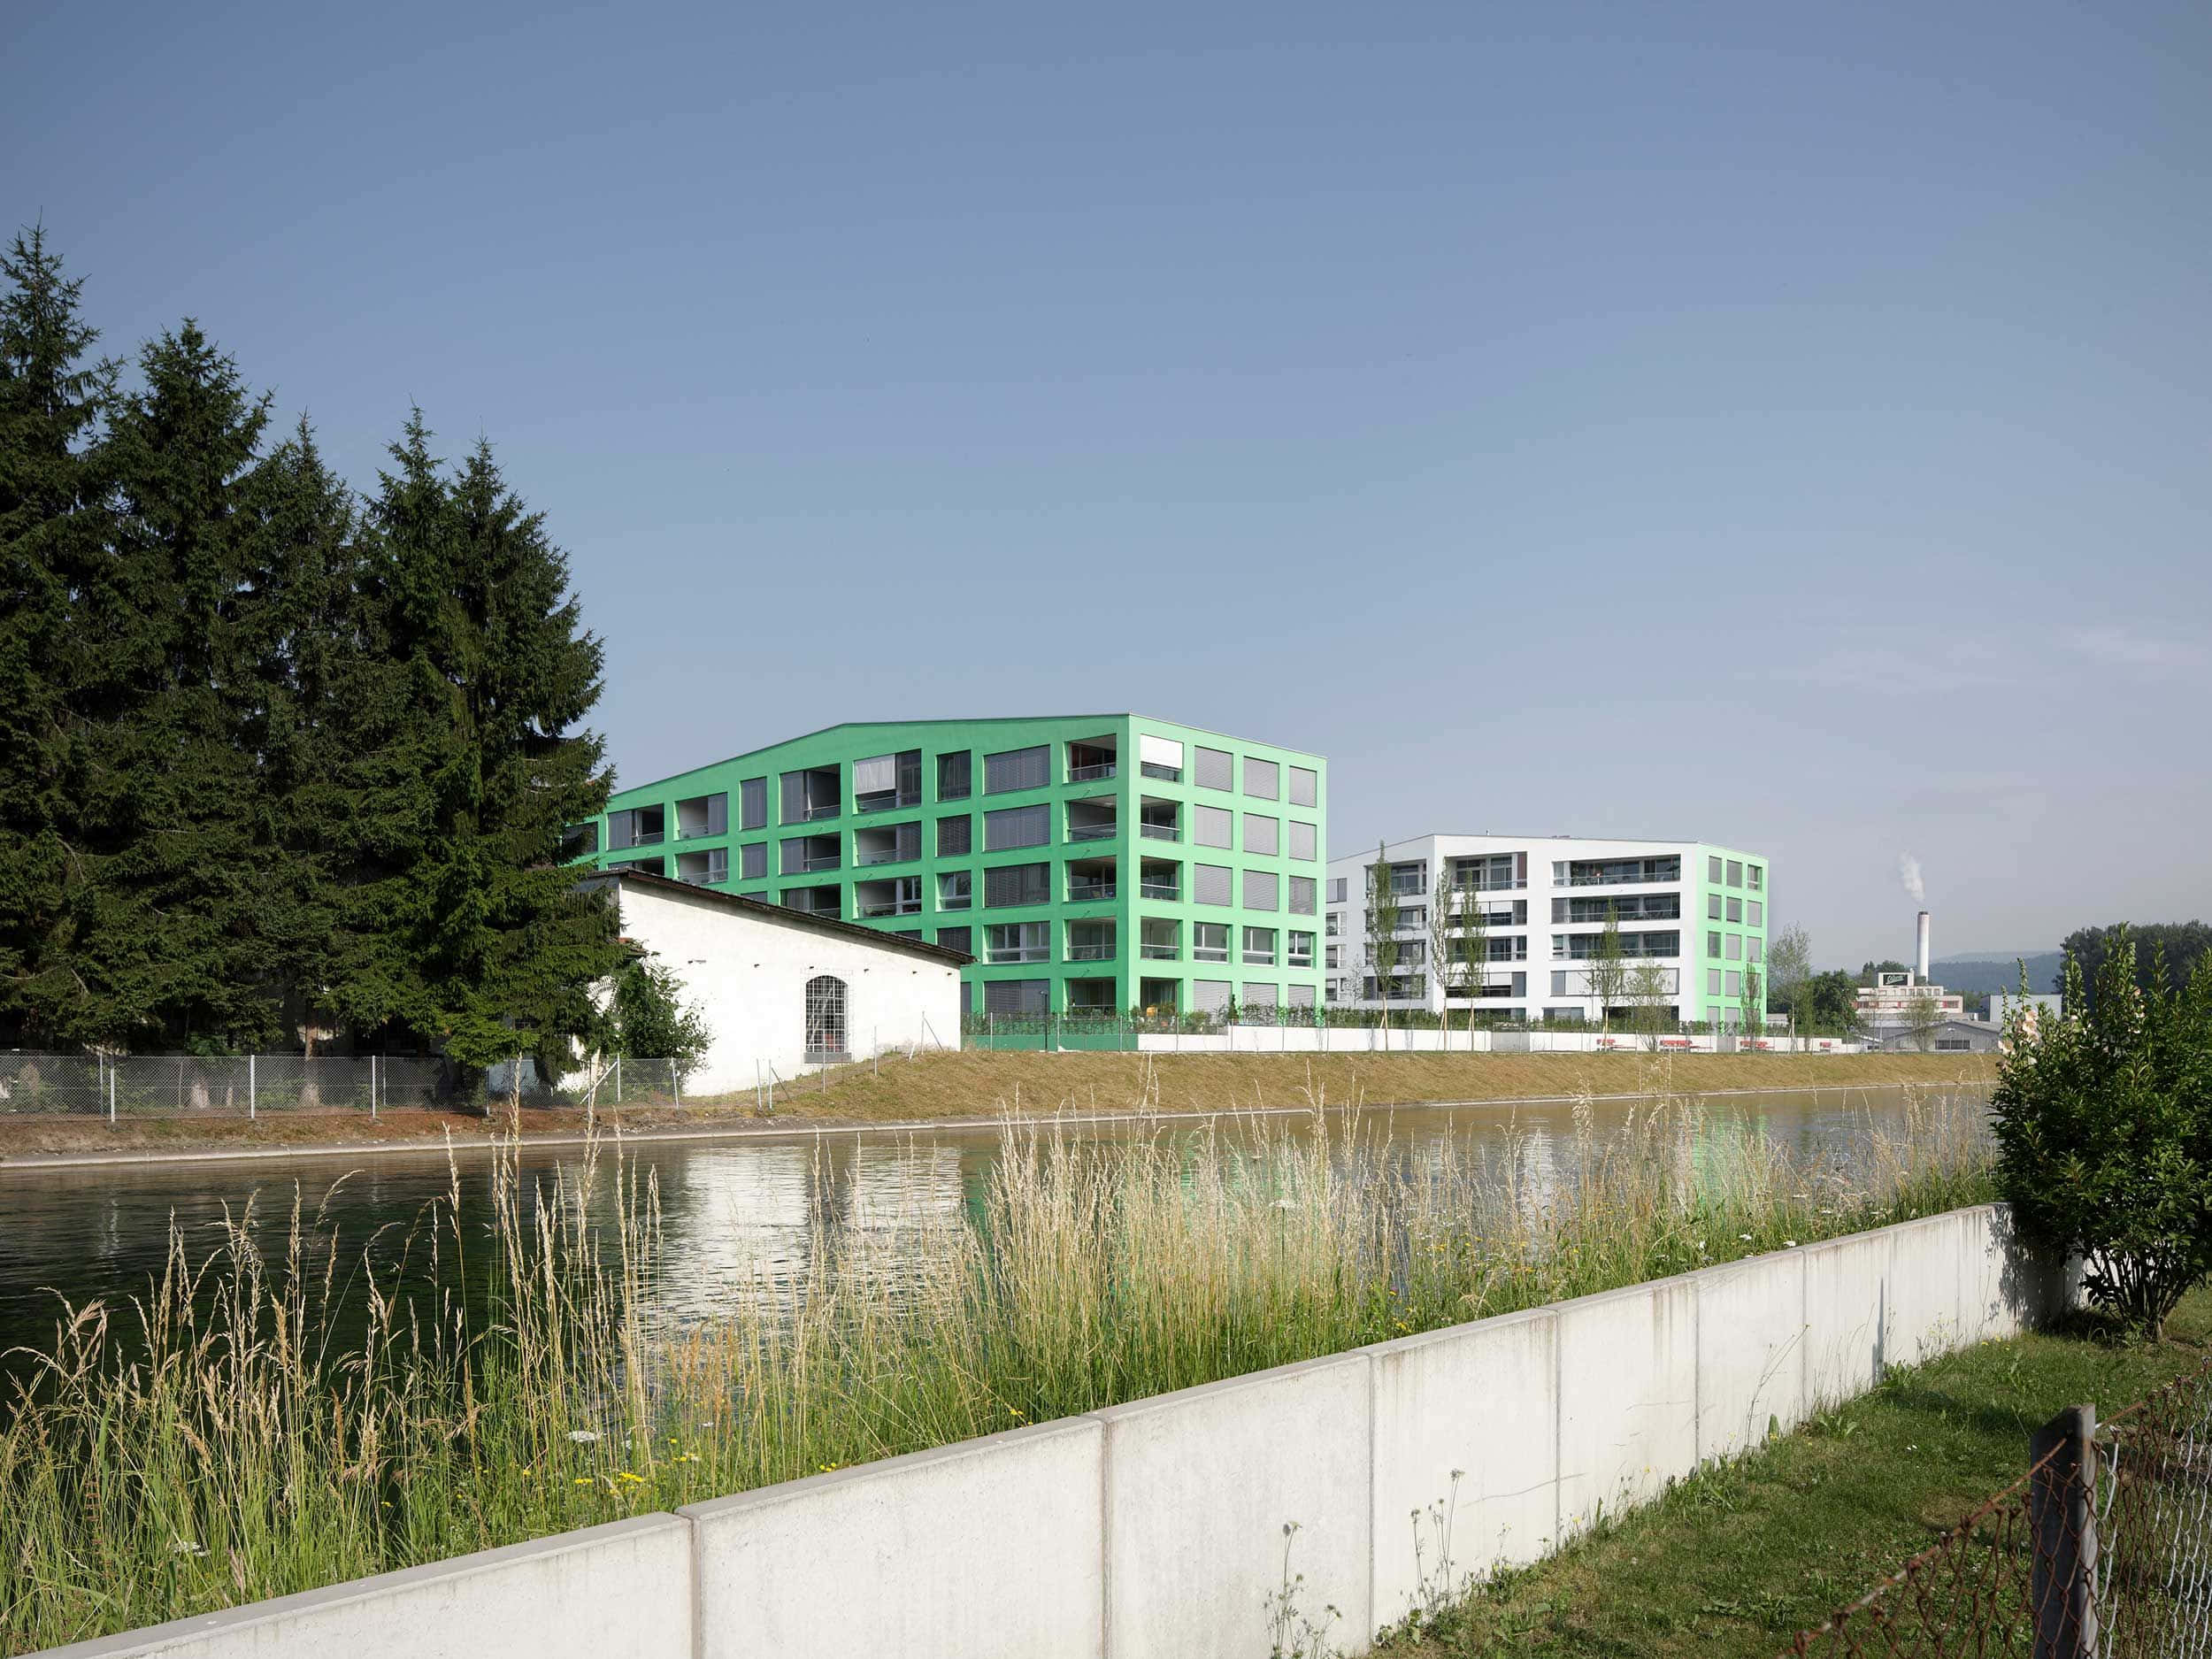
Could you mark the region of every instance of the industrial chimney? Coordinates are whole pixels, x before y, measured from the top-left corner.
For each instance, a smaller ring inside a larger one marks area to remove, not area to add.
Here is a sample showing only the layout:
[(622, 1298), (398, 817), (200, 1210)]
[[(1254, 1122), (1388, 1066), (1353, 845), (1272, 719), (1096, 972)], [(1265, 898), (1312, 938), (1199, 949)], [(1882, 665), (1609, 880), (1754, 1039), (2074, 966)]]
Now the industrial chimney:
[(1924, 985), (1931, 981), (1930, 955), (1930, 911), (1922, 909), (1917, 917), (1916, 952), (1917, 981)]

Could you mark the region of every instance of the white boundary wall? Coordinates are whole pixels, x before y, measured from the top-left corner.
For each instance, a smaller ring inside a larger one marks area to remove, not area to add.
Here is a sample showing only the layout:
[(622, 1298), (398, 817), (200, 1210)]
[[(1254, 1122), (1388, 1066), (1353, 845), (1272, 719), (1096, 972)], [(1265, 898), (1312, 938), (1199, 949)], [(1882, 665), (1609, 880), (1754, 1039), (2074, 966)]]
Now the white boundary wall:
[(1233, 1025), (1217, 1032), (1139, 1032), (1136, 1042), (1141, 1052), (1359, 1052), (1701, 1053), (1755, 1051), (1812, 1055), (1864, 1053), (1864, 1044), (1847, 1039), (1693, 1035), (1670, 1035), (1658, 1039), (1655, 1050), (1651, 1039), (1629, 1033), (1604, 1034), (1593, 1031), (1550, 1030), (1540, 1026), (1523, 1031), (1412, 1029), (1353, 1026)]
[(569, 1534), (53, 1651), (77, 1658), (242, 1659), (292, 1653), (371, 1654), (401, 1659), (845, 1659), (857, 1652), (956, 1659), (1160, 1659), (1266, 1654), (1265, 1599), (1281, 1582), (1285, 1524), (1298, 1524), (1290, 1559), (1308, 1615), (1334, 1606), (1347, 1645), (1404, 1616), (1418, 1590), (1412, 1515), (1455, 1494), (1450, 1575), (1458, 1579), (1540, 1556), (1609, 1513), (1874, 1385), (1885, 1369), (2017, 1331), (2073, 1299), (2075, 1281), (2015, 1249), (2003, 1211), (1985, 1206), (1405, 1339), (1041, 1425)]

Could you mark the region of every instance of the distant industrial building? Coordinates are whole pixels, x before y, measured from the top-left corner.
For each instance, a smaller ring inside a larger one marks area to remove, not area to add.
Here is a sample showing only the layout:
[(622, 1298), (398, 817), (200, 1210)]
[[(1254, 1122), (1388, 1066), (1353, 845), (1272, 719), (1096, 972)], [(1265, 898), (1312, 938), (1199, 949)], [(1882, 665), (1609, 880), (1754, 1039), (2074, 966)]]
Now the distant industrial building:
[(1916, 1032), (1932, 1020), (1964, 1021), (1964, 999), (1932, 982), (1930, 967), (1931, 916), (1925, 909), (1917, 913), (1915, 969), (1878, 972), (1873, 985), (1858, 988), (1855, 999), (1856, 1017), (1871, 1046), (1893, 1046), (1889, 1039), (1901, 1033)]
[[(1658, 966), (1664, 1017), (1741, 1027), (1747, 993), (1759, 1001), (1753, 1024), (1763, 1024), (1765, 959), (1771, 887), (1768, 859), (1755, 853), (1696, 842), (1432, 833), (1330, 861), (1323, 969), (1330, 1004), (1370, 1009), (1414, 1007), (1521, 1020), (1599, 1019), (1605, 1011), (1589, 978), (1609, 918), (1617, 929), (1627, 967)], [(1380, 857), (1399, 908), (1394, 955), (1386, 979), (1368, 946), (1369, 872)], [(1479, 915), (1486, 961), (1471, 971), (1456, 961), (1435, 964), (1432, 914), (1446, 906), (1452, 937), (1464, 938)], [(1612, 1004), (1616, 1018), (1631, 1013), (1624, 1000)]]

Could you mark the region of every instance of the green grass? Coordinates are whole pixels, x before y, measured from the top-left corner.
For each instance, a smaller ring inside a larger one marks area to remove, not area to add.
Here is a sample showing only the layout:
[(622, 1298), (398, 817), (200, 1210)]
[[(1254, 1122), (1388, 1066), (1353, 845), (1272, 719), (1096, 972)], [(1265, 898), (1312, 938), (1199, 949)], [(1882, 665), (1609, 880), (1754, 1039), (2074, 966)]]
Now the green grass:
[[(396, 1297), (318, 1233), (315, 1204), (296, 1207), (286, 1244), (269, 1254), (242, 1225), (203, 1247), (178, 1237), (162, 1284), (70, 1315), (29, 1394), (0, 1406), (0, 1649), (36, 1649), (903, 1453), (1973, 1202), (1989, 1195), (1978, 1107), (1924, 1099), (1869, 1127), (1867, 1152), (1849, 1164), (1796, 1160), (1740, 1122), (1707, 1119), (1694, 1100), (1653, 1099), (1602, 1136), (1586, 1102), (1574, 1135), (1540, 1147), (1509, 1127), (1411, 1151), (1357, 1115), (1178, 1127), (1085, 1147), (1038, 1123), (1013, 1125), (971, 1212), (871, 1213), (780, 1277), (733, 1285), (727, 1314), (696, 1330), (657, 1327), (646, 1291), (662, 1244), (651, 1184), (603, 1145), (548, 1183), (525, 1183), (511, 1154), (497, 1162), (491, 1229), (458, 1227), (459, 1186), (419, 1220), (408, 1248), (465, 1258), (477, 1297)], [(368, 1334), (337, 1345), (324, 1287), (351, 1286)]]
[(1502, 1575), (1422, 1630), (1394, 1632), (1378, 1649), (1401, 1659), (1473, 1659), (1477, 1655), (1698, 1655), (1700, 1659), (1771, 1659), (1796, 1635), (1862, 1594), (2025, 1471), (2028, 1433), (2065, 1405), (2093, 1401), (2106, 1416), (2212, 1356), (2212, 1290), (2199, 1288), (2182, 1304), (2162, 1345), (2120, 1341), (2106, 1328), (2083, 1319), (2067, 1334), (2036, 1334), (1982, 1346), (1892, 1375), (1881, 1386), (1744, 1458), (1680, 1482), (1655, 1504), (1613, 1521), (1548, 1560)]

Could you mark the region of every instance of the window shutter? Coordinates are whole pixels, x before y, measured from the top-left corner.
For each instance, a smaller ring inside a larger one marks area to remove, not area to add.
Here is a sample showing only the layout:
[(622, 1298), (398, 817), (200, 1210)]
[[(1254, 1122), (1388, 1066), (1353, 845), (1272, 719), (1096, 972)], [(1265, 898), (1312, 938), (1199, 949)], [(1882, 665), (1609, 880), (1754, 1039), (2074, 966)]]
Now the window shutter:
[(762, 841), (745, 845), (741, 849), (741, 879), (764, 879), (766, 873), (766, 844)]
[(1195, 749), (1194, 781), (1198, 787), (1227, 792), (1233, 789), (1233, 756), (1227, 751), (1199, 746)]
[(1314, 770), (1294, 766), (1289, 769), (1289, 798), (1292, 804), (1305, 807), (1314, 807), (1317, 803), (1317, 774)]
[(937, 854), (940, 857), (965, 856), (972, 851), (972, 818), (968, 814), (943, 817), (937, 820)]
[(1218, 1013), (1225, 1010), (1232, 999), (1233, 985), (1230, 981), (1210, 979), (1196, 979), (1192, 982), (1194, 1010), (1204, 1013)]
[(1279, 849), (1279, 820), (1271, 816), (1248, 812), (1244, 816), (1244, 852), (1261, 856), (1275, 856)]
[(781, 821), (787, 824), (803, 822), (806, 819), (805, 773), (798, 772), (781, 773)]
[(1043, 787), (1049, 780), (1049, 746), (1037, 746), (985, 756), (985, 793), (1001, 793)]
[(1233, 844), (1233, 812), (1226, 809), (1198, 804), (1194, 810), (1194, 839), (1196, 845), (1229, 849)]
[(1197, 904), (1226, 907), (1232, 904), (1232, 871), (1230, 867), (1199, 864), (1194, 866), (1194, 900)]
[(985, 852), (1046, 845), (1050, 839), (1050, 809), (1047, 803), (1040, 803), (1031, 806), (987, 811), (985, 815)]
[(1277, 763), (1247, 756), (1245, 762), (1245, 794), (1250, 797), (1272, 801), (1279, 798), (1279, 770)]
[(1289, 879), (1289, 910), (1294, 914), (1311, 915), (1317, 912), (1317, 881), (1312, 878), (1294, 876)]
[(1159, 765), (1179, 770), (1184, 763), (1184, 745), (1179, 741), (1147, 734), (1140, 734), (1140, 764)]
[(936, 934), (935, 942), (945, 948), (972, 955), (972, 930), (969, 926), (940, 928)]
[(1311, 1010), (1316, 1006), (1316, 987), (1310, 984), (1294, 984), (1287, 987), (1288, 1004), (1292, 1009)]
[(741, 828), (749, 831), (764, 827), (766, 823), (766, 780), (765, 777), (741, 780)]
[(921, 856), (920, 836), (921, 825), (918, 822), (909, 822), (895, 826), (895, 856), (901, 862), (918, 860)]
[(1290, 856), (1299, 861), (1312, 862), (1317, 860), (1317, 839), (1316, 826), (1312, 824), (1293, 820), (1289, 827)]
[(1243, 873), (1243, 908), (1249, 910), (1275, 911), (1279, 903), (1278, 879), (1274, 872), (1248, 869)]
[(884, 755), (856, 760), (853, 764), (853, 791), (856, 795), (892, 792), (896, 790), (898, 757), (895, 755)]
[(1247, 982), (1244, 986), (1243, 1006), (1254, 1010), (1272, 1010), (1277, 1007), (1279, 992), (1277, 985)]

